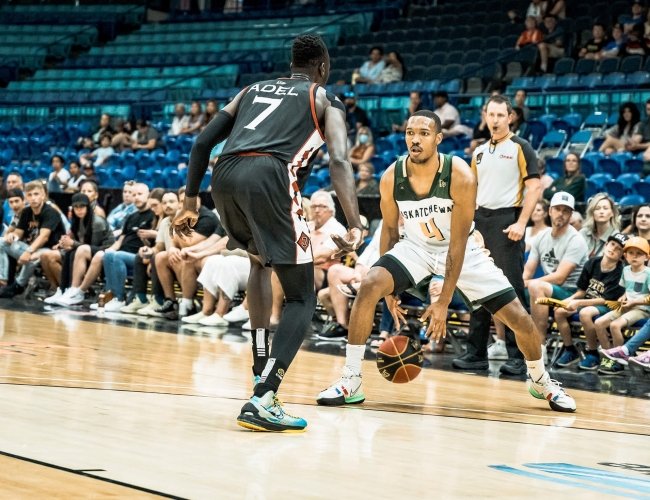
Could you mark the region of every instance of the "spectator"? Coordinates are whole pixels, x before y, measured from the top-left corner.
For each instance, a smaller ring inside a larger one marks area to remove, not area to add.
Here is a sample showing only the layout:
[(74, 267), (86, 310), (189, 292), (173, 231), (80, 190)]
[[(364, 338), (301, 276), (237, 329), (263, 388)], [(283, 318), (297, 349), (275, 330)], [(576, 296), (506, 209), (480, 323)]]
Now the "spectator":
[(89, 181), (90, 181), (96, 184), (98, 183), (97, 179), (93, 164), (92, 163), (88, 163), (83, 166), (83, 174), (88, 182)]
[(650, 205), (644, 204), (635, 209), (632, 213), (631, 220), (631, 224), (622, 231), (625, 234), (642, 237), (647, 240), (650, 240)]
[[(7, 175), (6, 181), (6, 185), (7, 193), (14, 189), (18, 189), (22, 192), (24, 187), (23, 182), (22, 176), (19, 174), (14, 172)], [(5, 225), (10, 225), (14, 215), (7, 197), (3, 204), (3, 221)]]
[[(628, 264), (623, 270), (620, 285), (625, 288), (625, 293), (619, 299), (622, 303), (622, 309), (611, 311), (595, 321), (596, 332), (603, 350), (624, 345), (623, 330), (639, 321), (650, 317), (650, 305), (645, 301), (650, 292), (650, 270), (645, 264), (650, 255), (650, 246), (645, 238), (637, 237), (631, 237), (624, 246), (624, 256)], [(598, 369), (598, 374), (613, 375), (621, 372), (625, 369), (622, 364), (604, 356)]]
[(550, 188), (543, 191), (543, 199), (550, 200), (558, 192), (567, 192), (580, 202), (584, 201), (584, 197), (586, 186), (586, 178), (581, 170), (581, 159), (576, 153), (570, 153), (565, 157), (564, 164), (564, 175), (555, 180)]
[(150, 152), (158, 147), (159, 134), (146, 120), (140, 119), (136, 122), (137, 131), (133, 140), (133, 149), (136, 150), (144, 149)]
[(598, 59), (610, 58), (618, 56), (626, 40), (626, 36), (624, 34), (622, 25), (617, 23), (614, 26), (612, 30), (612, 40), (607, 43), (600, 53)]
[(422, 109), (422, 100), (420, 92), (415, 91), (410, 93), (410, 100), (409, 105), (407, 109), (407, 116), (405, 121), (400, 125), (396, 124), (392, 124), (392, 133), (405, 132), (408, 119), (416, 112)]
[(549, 14), (554, 16), (558, 19), (566, 19), (566, 7), (565, 0), (547, 0), (546, 3), (545, 14), (549, 16)]
[(180, 135), (182, 130), (187, 128), (189, 124), (189, 115), (187, 115), (185, 105), (181, 103), (177, 103), (175, 107), (175, 115), (172, 122), (168, 135), (172, 136), (176, 136)]
[(366, 127), (370, 126), (370, 122), (364, 110), (358, 106), (357, 106), (355, 94), (354, 92), (346, 92), (340, 99), (345, 103), (346, 109), (346, 120), (349, 126), (349, 133), (353, 133), (356, 134), (361, 127)]
[(464, 151), (466, 155), (471, 156), (476, 148), (491, 138), (491, 134), (486, 119), (486, 106), (484, 105), (481, 112), (481, 119), (479, 123), (474, 127), (472, 138), (468, 147)]
[(580, 50), (578, 54), (578, 58), (593, 59), (599, 59), (602, 52), (608, 44), (604, 25), (600, 23), (594, 23), (592, 30), (592, 36)]
[(545, 11), (546, 5), (542, 0), (532, 0), (526, 12), (526, 18), (532, 18), (536, 24), (542, 22)]
[(373, 178), (374, 172), (374, 165), (370, 162), (363, 162), (358, 165), (358, 176), (356, 180), (356, 188), (358, 196), (379, 196), (379, 183)]
[[(65, 232), (59, 213), (46, 203), (47, 197), (43, 184), (39, 180), (30, 182), (26, 186), (26, 198), (30, 205), (23, 209), (15, 230), (0, 239), (0, 285), (5, 286), (0, 291), (0, 298), (10, 298), (23, 292), (39, 261), (39, 253), (53, 247)], [(13, 257), (22, 268), (16, 278), (14, 283), (8, 285), (7, 281), (9, 273), (9, 257)]]
[(646, 21), (643, 26), (644, 26), (644, 39), (646, 39), (646, 43), (650, 38), (650, 10), (648, 10), (647, 15)]
[(459, 112), (455, 107), (448, 102), (448, 93), (445, 91), (439, 91), (434, 94), (434, 103), (436, 107), (433, 113), (437, 114), (441, 121), (442, 125), (442, 132), (445, 137), (453, 135), (471, 135), (472, 133), (471, 129), (461, 124)]
[(527, 45), (532, 44), (537, 45), (541, 43), (543, 39), (543, 35), (541, 31), (537, 28), (537, 23), (536, 18), (528, 16), (525, 21), (525, 25), (526, 29), (520, 36), (517, 42), (514, 48), (518, 50)]
[(123, 223), (127, 217), (135, 212), (137, 208), (133, 204), (133, 199), (132, 192), (135, 182), (132, 180), (125, 182), (122, 193), (122, 203), (120, 204), (111, 211), (107, 218), (108, 223), (116, 234), (116, 238), (119, 235), (123, 227)]
[(540, 56), (540, 68), (542, 72), (547, 72), (548, 64), (549, 59), (557, 59), (565, 56), (565, 51), (564, 45), (565, 41), (565, 31), (557, 22), (557, 18), (553, 15), (547, 14), (544, 18), (545, 33), (543, 42), (538, 45)]
[[(644, 162), (650, 162), (650, 98), (645, 102), (646, 120), (639, 123), (636, 133), (632, 135), (632, 139), (625, 143), (625, 148), (626, 150), (634, 153), (643, 152), (643, 158)], [(648, 172), (644, 166), (644, 173), (647, 177)]]
[(522, 138), (528, 141), (531, 134), (530, 129), (524, 118), (523, 110), (518, 107), (514, 107), (513, 110), (514, 115), (514, 119), (511, 125), (511, 132), (517, 136)]
[(355, 145), (350, 151), (350, 161), (354, 170), (356, 171), (361, 163), (368, 162), (375, 154), (375, 147), (372, 133), (369, 127), (361, 127), (358, 131)]
[(398, 52), (390, 52), (385, 59), (385, 66), (378, 77), (372, 83), (393, 83), (402, 81), (405, 75), (406, 70), (403, 59)]
[(190, 136), (198, 135), (202, 128), (204, 117), (201, 104), (197, 101), (193, 101), (191, 105), (190, 113), (188, 117), (188, 122), (186, 127), (181, 128), (180, 134), (183, 135), (192, 135)]
[(66, 191), (71, 192), (75, 192), (79, 190), (81, 185), (86, 178), (81, 169), (79, 162), (75, 161), (70, 161), (69, 168), (70, 178), (68, 182)]
[(179, 207), (179, 198), (176, 192), (169, 191), (163, 194), (161, 206), (165, 217), (159, 224), (154, 246), (144, 246), (140, 248), (134, 260), (133, 287), (134, 297), (130, 304), (121, 308), (120, 312), (134, 314), (150, 306), (162, 305), (162, 299), (158, 305), (154, 300), (150, 303), (147, 297), (147, 284), (150, 273), (151, 277), (151, 296), (156, 297), (164, 297), (164, 293), (157, 276), (155, 264), (155, 255), (160, 252), (170, 250), (173, 244), (169, 230), (171, 222)]
[(157, 237), (157, 232), (160, 224), (165, 217), (162, 203), (163, 197), (165, 193), (165, 189), (161, 188), (154, 188), (150, 193), (147, 202), (148, 208), (154, 212), (154, 216), (150, 228), (145, 228), (138, 231), (138, 236), (144, 240), (155, 240)]
[(53, 171), (49, 176), (49, 186), (48, 188), (50, 192), (60, 192), (67, 187), (67, 184), (70, 178), (70, 173), (64, 169), (65, 161), (61, 155), (56, 154), (51, 157), (51, 164)]
[[(533, 240), (529, 257), (524, 270), (524, 281), (529, 293), (531, 315), (541, 336), (540, 341), (545, 352), (545, 343), (548, 326), (549, 310), (548, 306), (536, 303), (539, 298), (552, 298), (560, 300), (565, 300), (576, 292), (578, 279), (587, 260), (587, 244), (577, 231), (568, 224), (574, 209), (574, 199), (571, 194), (564, 192), (557, 192), (551, 200), (549, 212), (551, 223), (551, 228), (542, 232)], [(542, 278), (532, 279), (540, 263), (544, 274)]]
[(582, 230), (583, 224), (583, 218), (581, 213), (577, 211), (574, 211), (572, 215), (569, 223), (572, 227), (578, 231), (578, 232)]
[(538, 168), (540, 175), (541, 186), (542, 192), (547, 189), (551, 187), (555, 179), (546, 172), (546, 162), (545, 158), (539, 157), (538, 160)]
[(216, 115), (219, 111), (217, 102), (213, 99), (209, 99), (206, 103), (205, 111), (201, 129), (202, 131), (208, 124)]
[[(153, 211), (148, 208), (147, 200), (149, 195), (149, 189), (146, 184), (138, 183), (133, 186), (133, 204), (137, 211), (128, 216), (124, 222), (124, 229), (121, 235), (114, 244), (105, 251), (103, 257), (103, 268), (106, 279), (106, 291), (112, 293), (112, 299), (105, 304), (105, 312), (118, 312), (125, 304), (125, 287), (128, 268), (133, 268), (135, 258), (140, 248), (144, 245), (138, 235), (138, 231), (151, 226), (154, 215)], [(97, 304), (93, 304), (90, 309), (97, 309)], [(79, 290), (78, 294), (83, 293)], [(74, 299), (79, 297), (70, 297)]]
[(80, 191), (81, 194), (85, 194), (89, 199), (91, 208), (95, 214), (102, 218), (106, 218), (106, 214), (104, 210), (98, 203), (99, 194), (97, 185), (94, 181), (86, 180), (81, 184)]
[(115, 152), (120, 153), (128, 149), (132, 149), (132, 138), (127, 129), (128, 123), (121, 119), (116, 121), (115, 129), (115, 133), (112, 137), (110, 146), (114, 149)]
[(92, 212), (90, 201), (86, 195), (79, 193), (72, 195), (72, 227), (69, 235), (63, 234), (58, 243), (52, 247), (52, 250), (44, 251), (40, 257), (42, 269), (50, 284), (55, 294), (44, 301), (45, 303), (59, 305), (59, 301), (63, 296), (65, 291), (71, 287), (73, 263), (76, 249), (85, 244), (103, 250), (112, 245), (115, 241), (114, 237), (106, 220)]
[(111, 126), (111, 116), (105, 113), (100, 116), (100, 122), (98, 128), (92, 133), (90, 137), (81, 139), (80, 140), (83, 148), (89, 149), (93, 149), (99, 144), (101, 136), (106, 133), (113, 135), (115, 132)]
[[(0, 201), (6, 200), (7, 196), (7, 189), (5, 185), (3, 177), (4, 177), (4, 173), (0, 170)], [(0, 220), (2, 220), (2, 217), (0, 217)]]
[(527, 227), (526, 227), (524, 239), (526, 247), (526, 251), (529, 251), (532, 245), (534, 238), (543, 231), (549, 228), (548, 219), (549, 203), (545, 200), (541, 199), (537, 204), (531, 216), (532, 225)]
[(101, 147), (97, 148), (92, 152), (91, 156), (94, 160), (94, 165), (103, 165), (107, 158), (116, 153), (113, 147), (111, 147), (111, 136), (107, 134), (103, 134), (100, 140), (101, 142)]
[(569, 307), (555, 309), (556, 324), (564, 345), (564, 351), (557, 362), (559, 367), (567, 367), (581, 360), (573, 343), (571, 328), (569, 321), (572, 316), (577, 313), (583, 326), (586, 339), (585, 359), (578, 365), (581, 370), (594, 370), (598, 368), (600, 361), (597, 348), (598, 343), (594, 320), (596, 316), (608, 314), (611, 310), (605, 305), (605, 301), (615, 301), (619, 299), (626, 289), (619, 285), (624, 266), (621, 259), (627, 236), (620, 234), (613, 234), (608, 239), (602, 255), (590, 259), (585, 265), (577, 284), (578, 288), (576, 293), (566, 299)]
[[(384, 53), (382, 47), (376, 46), (371, 48), (369, 60), (362, 65), (360, 69), (356, 70), (353, 76), (352, 84), (363, 83), (370, 83), (377, 79), (385, 67), (385, 62), (383, 58)], [(354, 75), (358, 75), (356, 79)]]
[(608, 155), (618, 151), (625, 151), (627, 142), (632, 141), (635, 135), (639, 135), (640, 121), (640, 113), (636, 105), (632, 102), (626, 102), (620, 106), (619, 111), (618, 123), (605, 131), (605, 140), (598, 150)]
[(590, 198), (586, 211), (586, 218), (583, 227), (580, 233), (587, 243), (588, 249), (588, 257), (590, 258), (602, 256), (606, 244), (613, 233), (618, 233), (620, 228), (619, 213), (618, 207), (612, 198), (605, 193), (600, 193)]
[(643, 38), (644, 28), (641, 24), (635, 24), (628, 33), (627, 39), (620, 50), (620, 56), (623, 58), (632, 55), (639, 55), (643, 57), (647, 56), (650, 52), (645, 39)]
[(638, 330), (627, 343), (620, 347), (616, 347), (600, 351), (603, 357), (623, 365), (631, 363), (646, 369), (650, 369), (650, 351), (646, 351), (637, 356), (634, 356), (640, 347), (650, 339), (650, 322), (646, 322), (641, 329)]
[(515, 101), (515, 106), (523, 110), (524, 120), (528, 121), (530, 116), (530, 108), (526, 105), (527, 93), (525, 89), (520, 89), (516, 91), (514, 99)]
[(8, 190), (7, 195), (6, 202), (13, 215), (8, 224), (7, 223), (7, 228), (3, 235), (5, 236), (16, 229), (25, 205), (24, 195), (22, 190), (18, 188), (15, 188)]
[[(629, 35), (637, 26), (643, 27), (644, 20), (643, 13), (644, 8), (643, 4), (641, 0), (633, 0), (631, 8), (632, 17), (623, 23), (624, 32)], [(643, 33), (643, 30), (640, 32)]]

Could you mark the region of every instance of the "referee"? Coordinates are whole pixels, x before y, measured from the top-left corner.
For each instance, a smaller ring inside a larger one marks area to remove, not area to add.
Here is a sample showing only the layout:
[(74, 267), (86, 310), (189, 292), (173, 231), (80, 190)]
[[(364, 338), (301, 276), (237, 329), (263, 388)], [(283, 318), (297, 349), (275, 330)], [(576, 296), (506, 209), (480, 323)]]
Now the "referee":
[[(506, 275), (521, 301), (525, 304), (523, 273), (525, 245), (524, 240), (525, 228), (541, 194), (541, 187), (536, 154), (528, 142), (510, 132), (509, 126), (513, 118), (513, 109), (510, 101), (506, 96), (496, 95), (488, 100), (486, 106), (486, 120), (491, 132), (491, 140), (477, 148), (474, 152), (471, 165), (478, 177), (477, 208), (475, 215), (475, 227), (481, 233), (495, 263)], [(470, 331), (466, 353), (452, 362), (455, 368), (467, 370), (479, 370), (488, 369), (487, 346), (490, 334), (491, 314), (482, 307), (473, 312), (470, 321)], [(506, 327), (506, 343), (509, 359), (499, 370), (503, 373), (517, 375), (526, 373), (527, 368), (522, 354), (517, 347), (513, 332)]]

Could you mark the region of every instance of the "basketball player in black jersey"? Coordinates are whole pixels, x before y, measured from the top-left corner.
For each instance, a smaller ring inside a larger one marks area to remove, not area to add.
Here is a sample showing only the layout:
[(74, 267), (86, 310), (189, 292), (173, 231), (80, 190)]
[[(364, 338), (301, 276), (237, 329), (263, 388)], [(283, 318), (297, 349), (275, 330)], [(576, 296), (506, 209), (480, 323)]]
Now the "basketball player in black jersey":
[[(206, 172), (211, 151), (216, 144), (228, 139), (213, 171), (211, 184), (213, 200), (229, 238), (228, 249), (242, 248), (248, 252), (251, 262), (251, 271), (248, 286), (248, 303), (252, 328), (255, 386), (254, 395), (244, 406), (238, 419), (239, 425), (255, 430), (283, 432), (302, 432), (307, 426), (306, 420), (283, 413), (276, 396), (279, 386), (302, 342), (315, 310), (314, 271), (310, 234), (301, 207), (300, 186), (310, 174), (310, 161), (323, 143), (327, 142), (332, 183), (347, 219), (349, 230), (345, 237), (331, 236), (339, 249), (334, 257), (342, 256), (356, 249), (361, 241), (361, 227), (352, 168), (348, 160), (345, 108), (335, 96), (322, 88), (329, 76), (329, 54), (321, 38), (313, 35), (301, 35), (294, 40), (292, 47), (291, 77), (260, 82), (246, 88), (213, 119), (199, 136), (191, 152), (184, 205), (172, 223), (171, 230), (183, 236), (189, 234), (198, 217), (196, 202), (201, 181)], [(275, 334), (271, 351), (268, 356), (269, 325), (272, 302), (270, 278), (272, 268), (276, 273), (286, 296), (286, 307)]]

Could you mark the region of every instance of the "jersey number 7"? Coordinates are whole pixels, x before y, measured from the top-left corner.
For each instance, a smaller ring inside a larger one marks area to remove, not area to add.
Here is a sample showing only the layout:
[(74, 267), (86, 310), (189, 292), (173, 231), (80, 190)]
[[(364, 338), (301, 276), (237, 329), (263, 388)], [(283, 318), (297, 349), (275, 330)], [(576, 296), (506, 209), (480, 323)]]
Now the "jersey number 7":
[(261, 113), (250, 123), (246, 126), (244, 128), (251, 130), (256, 130), (256, 127), (270, 115), (273, 111), (279, 107), (283, 99), (261, 97), (256, 95), (253, 101), (253, 104), (256, 103), (268, 104), (268, 107)]

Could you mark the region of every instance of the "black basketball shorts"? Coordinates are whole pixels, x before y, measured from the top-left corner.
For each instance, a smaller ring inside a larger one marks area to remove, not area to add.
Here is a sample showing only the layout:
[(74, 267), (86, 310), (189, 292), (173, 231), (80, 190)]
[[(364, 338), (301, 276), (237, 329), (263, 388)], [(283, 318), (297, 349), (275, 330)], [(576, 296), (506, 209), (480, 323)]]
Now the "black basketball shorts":
[(230, 155), (220, 157), (214, 168), (211, 183), (213, 200), (221, 219), (221, 223), (229, 237), (228, 249), (240, 248), (251, 254), (260, 256), (265, 265), (270, 266), (274, 264), (301, 264), (313, 261), (310, 233), (302, 211), (301, 198), (295, 173), (277, 158), (266, 155)]

